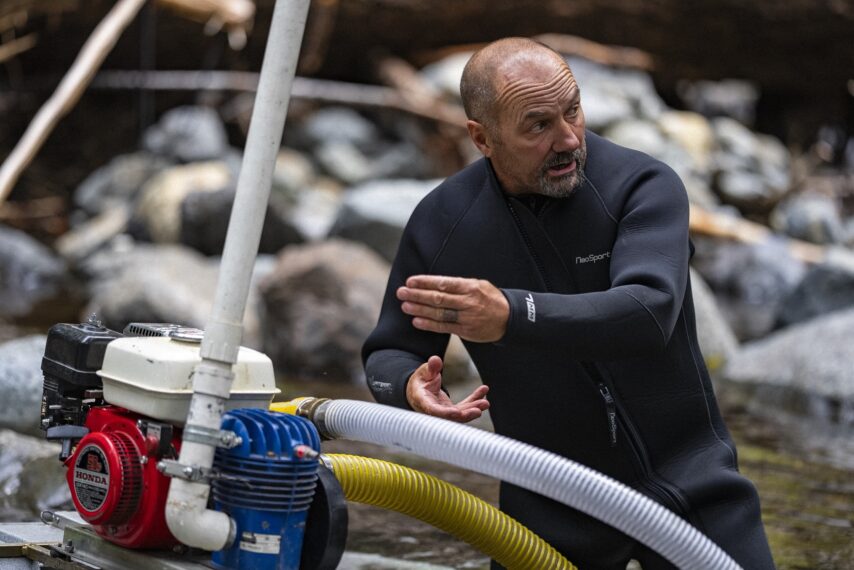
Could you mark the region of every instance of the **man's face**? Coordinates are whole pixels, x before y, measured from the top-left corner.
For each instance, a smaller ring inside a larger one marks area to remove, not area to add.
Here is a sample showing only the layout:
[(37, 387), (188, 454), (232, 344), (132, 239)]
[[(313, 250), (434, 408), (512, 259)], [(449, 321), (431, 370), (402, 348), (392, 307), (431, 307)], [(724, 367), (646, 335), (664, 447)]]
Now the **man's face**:
[(554, 197), (569, 196), (584, 180), (583, 170), (586, 160), (585, 125), (578, 86), (568, 67), (556, 58), (544, 57), (509, 66), (498, 79), (498, 92), (492, 124), (486, 128), (490, 143), (484, 152), (491, 160), (499, 180), (508, 193), (536, 193)]

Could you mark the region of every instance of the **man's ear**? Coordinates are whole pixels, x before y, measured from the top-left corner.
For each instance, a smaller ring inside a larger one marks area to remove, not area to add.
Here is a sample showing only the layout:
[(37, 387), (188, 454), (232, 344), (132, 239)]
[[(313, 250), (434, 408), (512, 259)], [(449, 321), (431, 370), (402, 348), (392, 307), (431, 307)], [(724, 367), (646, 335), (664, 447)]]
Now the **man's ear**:
[(486, 128), (479, 122), (472, 120), (467, 120), (466, 125), (470, 138), (478, 149), (485, 157), (489, 158), (492, 153), (492, 141)]

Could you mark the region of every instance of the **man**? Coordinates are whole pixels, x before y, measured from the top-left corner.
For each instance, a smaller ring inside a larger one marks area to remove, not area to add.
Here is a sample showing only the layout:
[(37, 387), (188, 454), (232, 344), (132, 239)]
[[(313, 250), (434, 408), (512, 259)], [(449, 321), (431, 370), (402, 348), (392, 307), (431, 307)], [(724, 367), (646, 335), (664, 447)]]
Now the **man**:
[[(472, 56), (460, 81), (470, 137), (485, 157), (445, 181), (419, 204), (406, 227), (392, 270), (380, 318), (363, 349), (369, 386), (378, 401), (457, 421), (470, 421), (489, 408), (497, 432), (568, 457), (623, 481), (687, 519), (710, 537), (747, 570), (773, 568), (754, 486), (737, 472), (736, 450), (720, 415), (697, 342), (689, 278), (688, 203), (684, 187), (669, 167), (641, 153), (620, 147), (586, 131), (579, 87), (562, 57), (532, 40), (513, 38), (495, 41)], [(548, 541), (582, 569), (624, 569), (631, 558), (639, 559), (645, 570), (672, 567), (667, 561), (623, 534), (568, 507), (509, 484), (501, 484), (500, 507)], [(454, 403), (441, 388), (442, 357), (450, 334), (461, 336), (485, 384), (460, 402)]]

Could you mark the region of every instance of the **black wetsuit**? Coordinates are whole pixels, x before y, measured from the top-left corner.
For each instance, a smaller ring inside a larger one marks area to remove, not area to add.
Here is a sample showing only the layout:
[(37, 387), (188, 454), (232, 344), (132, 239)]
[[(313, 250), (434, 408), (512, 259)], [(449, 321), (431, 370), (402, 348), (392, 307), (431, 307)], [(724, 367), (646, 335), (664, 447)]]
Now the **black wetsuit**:
[[(501, 289), (511, 304), (506, 335), (497, 343), (465, 343), (484, 382), (489, 385), (490, 412), (496, 432), (566, 456), (627, 483), (692, 522), (748, 570), (773, 568), (754, 486), (737, 472), (736, 449), (721, 418), (697, 340), (689, 278), (688, 202), (683, 185), (670, 168), (644, 154), (620, 147), (587, 131), (586, 182), (568, 198), (541, 200), (512, 197), (502, 193), (488, 159), (479, 160), (442, 183), (419, 204), (405, 229), (390, 277), (379, 322), (363, 348), (368, 384), (378, 402), (408, 408), (404, 390), (408, 377), (433, 354), (443, 355), (449, 337), (415, 329), (394, 294), (410, 274), (434, 274), (485, 279)], [(645, 570), (669, 566), (621, 533), (563, 505), (508, 484), (501, 485), (501, 508), (532, 529), (582, 568), (623, 568), (631, 556), (643, 561)]]

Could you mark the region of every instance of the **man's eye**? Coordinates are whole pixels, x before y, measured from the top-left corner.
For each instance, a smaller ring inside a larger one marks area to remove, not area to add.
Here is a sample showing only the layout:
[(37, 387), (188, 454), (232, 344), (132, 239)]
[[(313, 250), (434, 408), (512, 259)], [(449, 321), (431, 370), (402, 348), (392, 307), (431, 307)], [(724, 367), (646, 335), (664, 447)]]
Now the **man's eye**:
[(531, 128), (532, 133), (533, 132), (541, 132), (545, 129), (546, 125), (546, 122), (542, 121), (538, 122), (534, 123)]
[(568, 112), (568, 116), (573, 117), (577, 116), (578, 113), (580, 109), (580, 104), (575, 104), (570, 108)]

